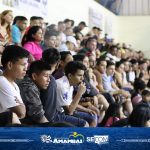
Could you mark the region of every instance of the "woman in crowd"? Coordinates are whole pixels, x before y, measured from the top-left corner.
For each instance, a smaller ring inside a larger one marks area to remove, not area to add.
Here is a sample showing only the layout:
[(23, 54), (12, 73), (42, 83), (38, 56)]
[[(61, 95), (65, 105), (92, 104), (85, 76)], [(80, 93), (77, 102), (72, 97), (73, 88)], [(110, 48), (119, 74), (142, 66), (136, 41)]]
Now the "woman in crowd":
[(43, 36), (43, 32), (41, 27), (39, 26), (34, 26), (32, 27), (31, 27), (27, 33), (27, 34), (24, 35), (22, 42), (23, 47), (28, 51), (30, 52), (30, 57), (29, 61), (31, 62), (35, 60), (40, 60), (42, 56), (42, 49), (40, 45), (41, 40), (42, 42)]
[(3, 45), (4, 46), (10, 42), (11, 36), (11, 23), (13, 20), (13, 14), (11, 10), (7, 10), (3, 11), (0, 15), (0, 47), (1, 45), (0, 50), (1, 53), (3, 49)]
[[(5, 46), (9, 44), (11, 41), (11, 24), (13, 20), (13, 12), (10, 10), (7, 10), (3, 11), (0, 15), (0, 61), (1, 59), (1, 55), (3, 51)], [(1, 63), (1, 60), (0, 62)], [(1, 67), (1, 64), (0, 65)]]

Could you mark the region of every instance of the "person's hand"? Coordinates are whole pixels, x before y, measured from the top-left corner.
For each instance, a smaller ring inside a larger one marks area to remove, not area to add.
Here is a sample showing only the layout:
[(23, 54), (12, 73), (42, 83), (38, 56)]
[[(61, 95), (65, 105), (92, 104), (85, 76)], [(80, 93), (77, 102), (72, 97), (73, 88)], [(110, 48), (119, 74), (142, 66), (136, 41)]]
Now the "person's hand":
[(96, 112), (90, 109), (89, 109), (86, 111), (92, 115), (96, 115)]
[(126, 91), (122, 90), (121, 89), (121, 93), (119, 94), (121, 94), (125, 97), (127, 98), (131, 97), (130, 93)]
[(78, 93), (82, 95), (85, 93), (86, 89), (85, 83), (82, 82), (79, 86), (78, 89)]

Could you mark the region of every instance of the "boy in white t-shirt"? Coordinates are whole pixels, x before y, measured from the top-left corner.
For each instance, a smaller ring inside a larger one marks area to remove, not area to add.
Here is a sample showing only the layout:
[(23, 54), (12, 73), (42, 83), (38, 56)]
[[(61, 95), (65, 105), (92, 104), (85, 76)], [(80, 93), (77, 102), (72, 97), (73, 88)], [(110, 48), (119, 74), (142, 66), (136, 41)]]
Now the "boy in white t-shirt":
[(16, 79), (23, 79), (25, 75), (27, 70), (28, 60), (29, 53), (24, 49), (21, 47), (13, 45), (11, 45), (6, 47), (2, 55), (1, 64), (2, 62), (3, 68), (3, 74), (4, 75), (0, 76), (0, 113), (6, 112), (9, 111), (15, 113), (18, 117), (20, 119), (25, 117), (26, 111), (25, 106), (20, 95), (20, 91), (16, 83), (15, 82)]

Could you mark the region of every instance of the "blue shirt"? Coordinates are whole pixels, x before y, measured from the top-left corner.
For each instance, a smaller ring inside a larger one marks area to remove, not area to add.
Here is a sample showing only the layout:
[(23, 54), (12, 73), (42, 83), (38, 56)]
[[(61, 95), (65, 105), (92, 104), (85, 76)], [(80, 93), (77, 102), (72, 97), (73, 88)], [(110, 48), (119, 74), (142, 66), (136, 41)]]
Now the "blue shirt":
[(21, 43), (22, 35), (20, 30), (18, 26), (16, 25), (12, 25), (12, 42), (16, 44), (17, 44)]

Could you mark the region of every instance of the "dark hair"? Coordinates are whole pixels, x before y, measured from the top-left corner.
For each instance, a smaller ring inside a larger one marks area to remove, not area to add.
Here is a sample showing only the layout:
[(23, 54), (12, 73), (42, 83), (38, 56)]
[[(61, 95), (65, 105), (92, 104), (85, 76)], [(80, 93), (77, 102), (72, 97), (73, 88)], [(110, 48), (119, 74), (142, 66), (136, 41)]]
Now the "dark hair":
[(73, 27), (75, 22), (73, 21), (75, 20), (71, 20), (71, 26)]
[(37, 20), (40, 18), (37, 16), (32, 16), (31, 18), (30, 16), (30, 21)]
[[(98, 31), (102, 31), (102, 29), (98, 27), (97, 28)], [(107, 32), (105, 35), (107, 36)]]
[(80, 25), (84, 25), (86, 27), (87, 26), (85, 22), (83, 21), (82, 21), (78, 24)]
[(94, 37), (90, 37), (86, 40), (85, 45), (86, 47), (88, 43), (93, 41), (97, 42), (97, 39)]
[(144, 90), (146, 86), (145, 82), (142, 80), (138, 78), (136, 78), (133, 85), (134, 86), (134, 90), (137, 92), (139, 92), (139, 90)]
[(50, 49), (46, 49), (42, 54), (42, 60), (48, 62), (50, 64), (55, 64), (59, 61), (61, 57), (60, 54), (57, 49), (53, 48), (48, 48)]
[(129, 60), (129, 58), (124, 58), (120, 60), (122, 63), (128, 62), (131, 63)]
[(46, 30), (45, 34), (44, 35), (44, 39), (48, 39), (52, 36), (58, 36), (59, 34), (59, 32), (54, 30)]
[(143, 96), (145, 96), (150, 95), (150, 91), (148, 90), (143, 90), (142, 95)]
[(42, 71), (51, 70), (51, 68), (49, 64), (44, 61), (40, 60), (32, 62), (28, 71), (29, 78), (30, 76), (31, 78), (33, 73), (40, 74)]
[(14, 62), (14, 63), (20, 59), (25, 58), (27, 58), (29, 56), (29, 52), (27, 51), (23, 48), (19, 46), (13, 45), (9, 45), (11, 46), (6, 46), (2, 54), (1, 62), (4, 68), (5, 68), (7, 64), (9, 61)]
[(24, 35), (22, 41), (22, 45), (23, 45), (28, 42), (31, 41), (35, 41), (35, 39), (33, 37), (34, 33), (35, 35), (39, 29), (43, 29), (39, 26), (33, 26), (28, 30), (27, 34)]
[(150, 88), (150, 78), (147, 84), (147, 87)]
[(96, 60), (96, 65), (100, 65), (100, 64), (102, 61), (106, 61), (107, 60), (103, 57), (101, 57)]
[(93, 30), (98, 28), (95, 26), (91, 28), (93, 29)]
[(83, 34), (79, 31), (75, 33), (75, 36), (76, 40), (80, 40), (79, 36), (77, 35), (80, 34), (81, 34), (83, 38)]
[(74, 75), (77, 71), (78, 70), (84, 70), (85, 72), (86, 68), (82, 63), (76, 61), (72, 61), (68, 63), (65, 68), (65, 74), (67, 77), (69, 73), (70, 74)]
[(147, 69), (149, 73), (150, 70), (150, 66), (149, 65)]
[(150, 118), (150, 108), (148, 104), (147, 103), (144, 103), (137, 105), (133, 110), (130, 116), (129, 117), (129, 124), (133, 127), (144, 127), (147, 120), (148, 121)]
[(119, 115), (119, 110), (121, 107), (121, 103), (119, 103), (115, 102), (115, 103), (110, 104), (107, 110), (103, 120), (102, 119), (101, 126), (105, 126), (106, 123), (110, 117), (118, 117)]
[(131, 59), (130, 62), (133, 66), (135, 64), (139, 62), (135, 59)]
[(113, 48), (117, 48), (118, 51), (118, 47), (115, 45), (113, 45), (109, 47), (109, 51), (111, 52), (115, 49)]
[(26, 17), (22, 16), (16, 16), (13, 21), (13, 25), (16, 24), (17, 21), (26, 21), (28, 19)]
[(71, 20), (67, 18), (67, 19), (64, 20), (64, 23), (70, 22)]
[(144, 64), (145, 62), (146, 64), (146, 60), (141, 60), (137, 63), (140, 65)]
[(37, 18), (40, 20), (44, 20), (44, 18), (39, 16)]
[(75, 62), (76, 61), (82, 61), (83, 63), (84, 58), (88, 56), (82, 54), (78, 54), (73, 56)]
[(67, 56), (67, 55), (71, 55), (70, 51), (64, 51), (60, 52), (62, 62), (63, 61), (65, 61), (65, 60)]
[(112, 61), (107, 61), (107, 68), (110, 66), (115, 66), (115, 63), (111, 62)]
[[(95, 29), (99, 31), (103, 31), (98, 27), (94, 26), (92, 29), (94, 30)], [(105, 35), (106, 35), (106, 34), (105, 33)]]
[(123, 61), (118, 61), (120, 62), (116, 62), (115, 66), (117, 67), (115, 68), (119, 68), (123, 63), (124, 65)]

